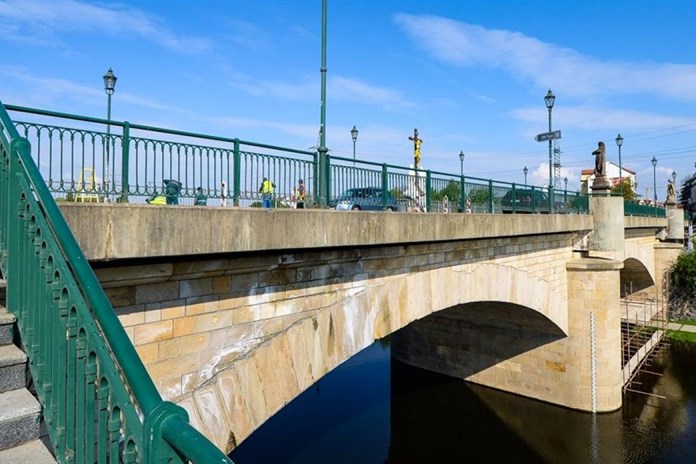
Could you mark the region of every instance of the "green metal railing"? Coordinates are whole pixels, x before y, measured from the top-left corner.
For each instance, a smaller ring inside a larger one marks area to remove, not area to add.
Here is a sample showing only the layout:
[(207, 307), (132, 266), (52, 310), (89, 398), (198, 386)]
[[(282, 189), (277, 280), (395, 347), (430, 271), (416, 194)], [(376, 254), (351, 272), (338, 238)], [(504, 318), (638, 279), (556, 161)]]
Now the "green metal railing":
[[(550, 192), (544, 188), (379, 163), (327, 155), (323, 176), (318, 171), (318, 153), (311, 151), (299, 150), (224, 137), (207, 135), (23, 107), (6, 105), (8, 110), (35, 117), (41, 121), (15, 121), (16, 130), (34, 146), (34, 157), (49, 190), (57, 200), (142, 202), (164, 191), (165, 180), (173, 179), (181, 184), (177, 203), (193, 205), (199, 188), (206, 194), (208, 205), (222, 204), (223, 194), (235, 206), (258, 206), (261, 202), (260, 184), (265, 176), (276, 184), (275, 207), (292, 206), (298, 179), (303, 179), (307, 189), (308, 206), (317, 205), (321, 187), (330, 206), (348, 189), (367, 187), (379, 189), (382, 208), (390, 207), (394, 200), (401, 210), (413, 205), (419, 210), (482, 213), (561, 213), (585, 214), (589, 212), (589, 198), (584, 194), (557, 189)], [(625, 214), (664, 217), (664, 209), (626, 203)], [(317, 184), (320, 177), (327, 179), (324, 186)]]
[[(0, 270), (7, 283), (7, 309), (16, 316), (22, 342), (28, 357), (36, 392), (43, 406), (44, 419), (58, 461), (62, 463), (185, 463), (231, 463), (227, 457), (189, 424), (186, 411), (172, 403), (163, 401), (124, 330), (54, 200), (51, 187), (66, 192), (75, 185), (72, 178), (43, 177), (34, 161), (29, 141), (21, 136), (0, 101)], [(112, 140), (98, 134), (71, 129), (19, 123), (20, 127), (35, 127), (39, 133), (39, 143), (50, 144), (37, 149), (38, 164), (50, 166), (49, 173), (65, 173), (62, 163), (67, 159), (60, 140), (81, 148), (68, 153), (81, 161), (102, 155), (87, 148)], [(128, 187), (122, 192), (110, 186), (104, 193), (123, 193), (132, 191)]]
[(642, 205), (638, 203), (626, 201), (624, 204), (624, 214), (627, 216), (639, 216), (660, 217), (662, 218), (666, 217), (666, 210), (663, 208), (650, 205)]

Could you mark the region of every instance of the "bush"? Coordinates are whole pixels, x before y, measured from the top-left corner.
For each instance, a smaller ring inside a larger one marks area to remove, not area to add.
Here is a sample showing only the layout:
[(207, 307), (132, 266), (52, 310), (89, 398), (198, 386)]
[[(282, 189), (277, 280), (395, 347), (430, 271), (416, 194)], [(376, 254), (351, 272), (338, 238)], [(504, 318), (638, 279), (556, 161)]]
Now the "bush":
[(691, 251), (679, 255), (675, 264), (671, 269), (670, 282), (672, 286), (690, 290), (696, 292), (696, 251)]
[(669, 293), (668, 297), (669, 305), (669, 315), (670, 319), (677, 318), (696, 318), (696, 251), (681, 253), (675, 263), (669, 270)]

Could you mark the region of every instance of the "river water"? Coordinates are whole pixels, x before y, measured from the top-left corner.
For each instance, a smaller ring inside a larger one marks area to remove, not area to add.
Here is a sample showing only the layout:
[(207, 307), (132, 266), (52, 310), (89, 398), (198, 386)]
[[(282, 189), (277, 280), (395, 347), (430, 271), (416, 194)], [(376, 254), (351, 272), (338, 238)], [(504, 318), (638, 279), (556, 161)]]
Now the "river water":
[(696, 345), (672, 342), (649, 367), (652, 373), (641, 375), (635, 388), (666, 397), (627, 393), (621, 411), (593, 416), (495, 390), (466, 383), (460, 380), (405, 365), (391, 359), (388, 341), (381, 341), (362, 351), (315, 384), (268, 421), (229, 455), (238, 464), (343, 464), (450, 463), (696, 463)]

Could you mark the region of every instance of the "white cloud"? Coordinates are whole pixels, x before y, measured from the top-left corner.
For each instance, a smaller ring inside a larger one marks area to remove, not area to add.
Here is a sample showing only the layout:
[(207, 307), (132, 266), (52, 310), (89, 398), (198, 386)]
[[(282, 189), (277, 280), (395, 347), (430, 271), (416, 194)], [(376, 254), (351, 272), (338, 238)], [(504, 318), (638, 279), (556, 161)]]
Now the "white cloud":
[[(414, 107), (414, 104), (402, 97), (400, 93), (390, 89), (371, 85), (362, 81), (333, 75), (327, 82), (327, 93), (332, 100), (338, 100), (382, 107), (388, 109), (406, 109)], [(255, 81), (251, 76), (243, 75), (237, 73), (230, 85), (250, 95), (266, 97), (290, 101), (317, 100), (319, 96), (319, 83), (316, 77), (308, 77), (301, 82), (295, 83), (280, 81)]]
[(334, 77), (330, 80), (331, 94), (334, 98), (346, 101), (351, 101), (379, 106), (389, 109), (405, 109), (414, 107), (414, 104), (404, 98), (397, 92), (390, 89), (374, 86), (358, 80), (342, 77)]
[[(10, 34), (2, 33), (6, 38), (27, 41), (22, 37), (33, 36), (33, 43), (48, 45), (54, 43), (58, 36), (57, 32), (97, 32), (119, 36), (144, 39), (179, 53), (194, 54), (206, 52), (212, 48), (212, 41), (204, 38), (179, 35), (172, 31), (157, 18), (149, 15), (140, 10), (119, 4), (104, 6), (71, 0), (52, 1), (28, 0), (0, 0), (0, 17)], [(16, 32), (22, 30), (21, 35)]]
[[(695, 123), (696, 119), (683, 117), (667, 116), (651, 113), (608, 108), (603, 108), (587, 106), (577, 106), (573, 107), (563, 106), (553, 110), (554, 121), (562, 121), (563, 129), (602, 130), (607, 127), (621, 127), (623, 131), (637, 131), (652, 130), (658, 127), (675, 127)], [(544, 127), (547, 115), (546, 111), (537, 108), (523, 108), (510, 111), (511, 115), (518, 120), (527, 122), (537, 127)]]
[(481, 65), (504, 70), (516, 77), (528, 81), (538, 87), (547, 88), (551, 80), (554, 93), (577, 97), (645, 93), (669, 97), (674, 99), (696, 101), (696, 86), (691, 85), (696, 79), (696, 66), (688, 64), (612, 62), (586, 56), (572, 49), (547, 43), (520, 33), (503, 30), (494, 30), (437, 16), (396, 14), (394, 20), (416, 44), (438, 60), (461, 66)]
[(266, 97), (290, 101), (299, 101), (309, 99), (318, 99), (318, 87), (314, 81), (307, 80), (303, 82), (294, 83), (279, 81), (257, 81), (247, 76), (239, 77), (237, 81), (231, 82), (231, 86), (253, 96), (260, 97)]

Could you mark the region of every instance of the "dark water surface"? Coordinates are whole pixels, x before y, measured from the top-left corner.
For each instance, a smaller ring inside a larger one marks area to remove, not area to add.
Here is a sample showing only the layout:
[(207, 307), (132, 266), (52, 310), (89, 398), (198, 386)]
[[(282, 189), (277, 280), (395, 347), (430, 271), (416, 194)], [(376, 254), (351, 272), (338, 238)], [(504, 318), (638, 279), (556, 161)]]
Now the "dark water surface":
[(662, 395), (665, 399), (628, 393), (621, 411), (593, 416), (460, 381), (391, 360), (388, 345), (375, 343), (336, 369), (269, 420), (229, 455), (238, 464), (312, 464), (485, 463), (696, 463), (696, 345), (673, 343), (649, 369), (662, 375), (644, 374), (638, 388)]

